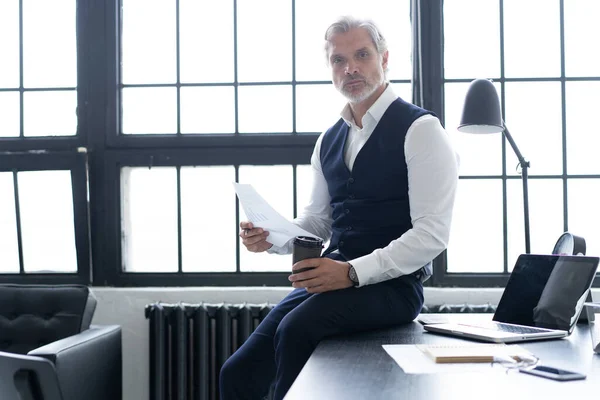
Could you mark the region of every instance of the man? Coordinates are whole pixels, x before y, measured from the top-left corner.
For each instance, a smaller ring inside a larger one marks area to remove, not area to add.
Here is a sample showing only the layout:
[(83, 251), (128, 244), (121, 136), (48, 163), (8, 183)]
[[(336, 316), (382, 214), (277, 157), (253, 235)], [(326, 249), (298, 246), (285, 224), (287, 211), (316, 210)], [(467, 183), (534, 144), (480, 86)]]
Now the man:
[[(310, 203), (294, 222), (304, 229), (331, 242), (323, 257), (304, 260), (293, 265), (293, 271), (311, 266), (315, 269), (291, 275), (289, 279), (295, 289), (273, 309), (247, 341), (222, 367), (220, 381), (221, 399), (261, 399), (267, 394), (271, 383), (275, 380), (275, 399), (282, 399), (320, 340), (329, 336), (387, 327), (412, 321), (420, 312), (423, 302), (422, 281), (431, 274), (430, 262), (447, 247), (453, 205), (458, 178), (456, 156), (438, 119), (429, 112), (401, 100), (393, 92), (385, 77), (388, 61), (386, 41), (373, 23), (345, 17), (330, 26), (326, 33), (326, 53), (334, 85), (349, 100), (339, 121), (318, 138), (312, 157), (313, 183)], [(268, 232), (242, 221), (240, 237), (249, 251), (284, 254), (291, 252), (291, 242), (283, 248), (276, 248), (268, 242)]]

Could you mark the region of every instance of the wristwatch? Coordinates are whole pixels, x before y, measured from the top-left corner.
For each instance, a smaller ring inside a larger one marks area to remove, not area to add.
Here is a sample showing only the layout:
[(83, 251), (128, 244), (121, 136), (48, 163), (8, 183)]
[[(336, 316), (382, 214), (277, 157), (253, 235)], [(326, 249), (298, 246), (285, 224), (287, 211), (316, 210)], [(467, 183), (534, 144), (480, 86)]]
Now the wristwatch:
[(349, 279), (352, 281), (354, 287), (355, 287), (359, 286), (359, 282), (357, 274), (354, 267), (349, 263), (348, 263), (350, 266), (348, 274)]

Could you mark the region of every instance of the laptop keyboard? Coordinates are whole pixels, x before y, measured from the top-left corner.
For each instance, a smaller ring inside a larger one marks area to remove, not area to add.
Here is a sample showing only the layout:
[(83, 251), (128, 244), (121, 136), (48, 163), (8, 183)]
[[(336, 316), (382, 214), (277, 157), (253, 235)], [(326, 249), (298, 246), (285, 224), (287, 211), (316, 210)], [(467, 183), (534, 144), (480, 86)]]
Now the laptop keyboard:
[(503, 332), (519, 334), (544, 333), (550, 332), (548, 330), (540, 328), (529, 327), (521, 326), (517, 326), (495, 322), (492, 322), (488, 324), (477, 325), (473, 325), (483, 328)]

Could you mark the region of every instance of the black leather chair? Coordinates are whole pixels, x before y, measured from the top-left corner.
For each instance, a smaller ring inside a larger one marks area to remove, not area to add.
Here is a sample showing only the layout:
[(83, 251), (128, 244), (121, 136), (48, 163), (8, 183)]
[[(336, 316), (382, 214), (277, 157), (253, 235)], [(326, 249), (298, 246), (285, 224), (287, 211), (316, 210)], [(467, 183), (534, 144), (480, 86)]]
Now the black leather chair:
[(88, 287), (81, 285), (0, 285), (0, 400), (117, 400), (122, 398), (122, 365), (121, 328), (117, 326), (90, 326), (96, 305), (96, 299)]

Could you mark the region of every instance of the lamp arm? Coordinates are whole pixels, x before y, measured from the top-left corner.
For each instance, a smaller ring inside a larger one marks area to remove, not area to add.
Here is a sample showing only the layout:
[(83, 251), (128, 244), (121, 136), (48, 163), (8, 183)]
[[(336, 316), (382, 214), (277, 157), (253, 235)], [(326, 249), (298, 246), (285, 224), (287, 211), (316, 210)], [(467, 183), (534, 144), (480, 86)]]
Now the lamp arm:
[(526, 161), (516, 145), (505, 124), (504, 123), (504, 128), (503, 133), (510, 144), (516, 155), (518, 159), (522, 169), (523, 200), (524, 217), (525, 239), (525, 251), (528, 255), (530, 252), (530, 236), (529, 213), (528, 186), (528, 173), (527, 169), (530, 165), (528, 161)]
[(503, 123), (504, 127), (503, 133), (511, 146), (517, 157), (520, 164), (523, 169), (527, 168), (530, 166), (529, 162), (525, 160), (525, 159), (519, 150), (510, 133), (506, 125), (504, 124)]

